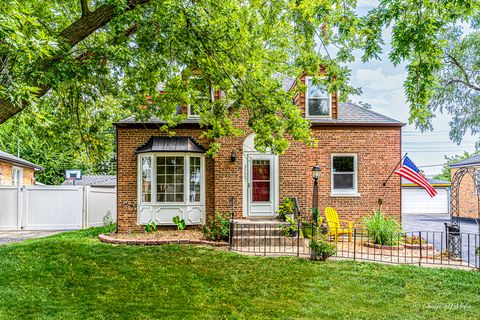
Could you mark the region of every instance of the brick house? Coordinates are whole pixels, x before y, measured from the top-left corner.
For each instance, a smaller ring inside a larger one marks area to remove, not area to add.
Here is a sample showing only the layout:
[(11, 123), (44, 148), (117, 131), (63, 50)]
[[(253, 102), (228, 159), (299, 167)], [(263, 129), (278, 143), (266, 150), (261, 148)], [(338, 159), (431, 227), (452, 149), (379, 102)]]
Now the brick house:
[[(458, 216), (462, 218), (473, 218), (475, 219), (480, 218), (480, 213), (478, 192), (474, 181), (474, 177), (467, 172), (460, 181), (460, 184), (458, 190)], [(453, 183), (454, 177), (458, 170), (465, 169), (480, 169), (480, 155), (476, 155), (466, 159), (462, 160), (453, 164), (449, 165), (451, 169), (451, 177)], [(457, 212), (452, 212), (452, 214), (457, 214)], [(452, 191), (454, 187), (452, 182)]]
[[(239, 219), (273, 219), (284, 196), (297, 197), (302, 214), (307, 216), (312, 205), (313, 186), (312, 167), (318, 164), (321, 168), (319, 183), (319, 206), (322, 211), (325, 206), (334, 206), (342, 218), (357, 221), (382, 203), (382, 212), (400, 219), (401, 209), (401, 179), (394, 175), (384, 187), (384, 182), (401, 158), (401, 129), (404, 124), (385, 116), (350, 103), (338, 103), (336, 94), (330, 94), (320, 85), (313, 84), (310, 78), (303, 76), (300, 81), (308, 86), (306, 92), (297, 95), (294, 102), (311, 122), (312, 135), (319, 141), (317, 147), (308, 147), (302, 143), (293, 141), (284, 155), (258, 152), (254, 146), (254, 135), (246, 124), (246, 118), (233, 119), (234, 125), (246, 132), (245, 136), (219, 139), (222, 147), (215, 158), (204, 157), (204, 153), (211, 142), (203, 136), (197, 116), (188, 108), (183, 108), (182, 112), (188, 113), (188, 118), (174, 129), (176, 137), (165, 137), (158, 128), (164, 123), (155, 118), (139, 123), (132, 117), (116, 123), (117, 137), (117, 180), (118, 232), (138, 231), (151, 220), (164, 225), (172, 224), (172, 217), (179, 215), (190, 225), (202, 224), (216, 213), (231, 214), (233, 202), (234, 216)], [(287, 91), (295, 85), (295, 80), (285, 77), (283, 86)]]
[(0, 185), (35, 185), (35, 172), (44, 169), (40, 166), (35, 164), (10, 154), (2, 151), (0, 151)]

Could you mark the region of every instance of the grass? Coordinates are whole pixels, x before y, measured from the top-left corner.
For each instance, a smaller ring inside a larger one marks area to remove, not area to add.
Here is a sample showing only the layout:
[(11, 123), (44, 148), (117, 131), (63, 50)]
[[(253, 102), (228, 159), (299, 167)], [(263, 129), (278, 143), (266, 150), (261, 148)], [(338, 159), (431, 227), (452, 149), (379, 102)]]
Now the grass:
[(268, 319), (274, 318), (385, 319), (480, 319), (480, 273), (471, 271), (434, 269), (406, 266), (393, 266), (349, 261), (321, 263), (293, 258), (277, 258), (249, 257), (210, 248), (172, 245), (158, 247), (114, 246), (98, 242), (95, 236), (105, 229), (98, 228), (60, 234), (47, 238), (0, 246), (0, 319), (111, 319), (190, 318), (217, 319), (222, 318), (241, 319), (245, 318)]

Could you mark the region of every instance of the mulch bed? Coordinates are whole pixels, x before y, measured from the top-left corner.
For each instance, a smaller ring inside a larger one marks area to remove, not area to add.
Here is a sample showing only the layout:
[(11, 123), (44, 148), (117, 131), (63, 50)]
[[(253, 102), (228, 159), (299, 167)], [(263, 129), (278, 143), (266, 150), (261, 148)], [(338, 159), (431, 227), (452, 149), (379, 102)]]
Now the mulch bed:
[(194, 229), (181, 230), (183, 231), (173, 230), (160, 230), (150, 233), (119, 233), (103, 234), (99, 235), (99, 240), (106, 243), (115, 244), (142, 245), (153, 245), (176, 244), (183, 244), (206, 245), (218, 247), (224, 247), (228, 245), (226, 242), (219, 242), (206, 240), (200, 230)]

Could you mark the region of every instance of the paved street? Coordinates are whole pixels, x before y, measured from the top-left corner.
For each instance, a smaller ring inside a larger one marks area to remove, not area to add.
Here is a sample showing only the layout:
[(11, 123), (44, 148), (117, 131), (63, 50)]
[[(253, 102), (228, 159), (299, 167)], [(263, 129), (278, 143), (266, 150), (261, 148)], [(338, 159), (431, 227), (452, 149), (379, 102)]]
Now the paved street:
[(60, 232), (61, 231), (0, 231), (0, 245), (13, 242), (18, 242), (29, 239), (36, 238), (45, 237), (47, 236), (56, 234)]

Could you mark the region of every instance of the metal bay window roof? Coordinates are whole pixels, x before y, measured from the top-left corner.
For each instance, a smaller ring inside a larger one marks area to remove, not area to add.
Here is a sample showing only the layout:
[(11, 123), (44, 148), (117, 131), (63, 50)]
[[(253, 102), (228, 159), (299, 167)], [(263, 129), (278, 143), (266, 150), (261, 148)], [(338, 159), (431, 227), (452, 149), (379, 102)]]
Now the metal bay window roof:
[(145, 144), (141, 146), (137, 149), (136, 153), (161, 152), (176, 152), (205, 153), (205, 150), (189, 137), (166, 137), (156, 136), (150, 138)]

